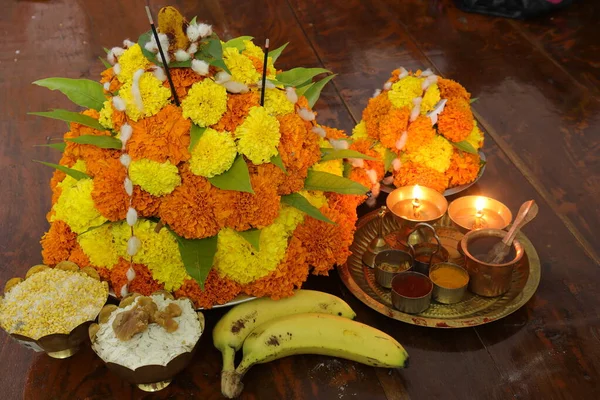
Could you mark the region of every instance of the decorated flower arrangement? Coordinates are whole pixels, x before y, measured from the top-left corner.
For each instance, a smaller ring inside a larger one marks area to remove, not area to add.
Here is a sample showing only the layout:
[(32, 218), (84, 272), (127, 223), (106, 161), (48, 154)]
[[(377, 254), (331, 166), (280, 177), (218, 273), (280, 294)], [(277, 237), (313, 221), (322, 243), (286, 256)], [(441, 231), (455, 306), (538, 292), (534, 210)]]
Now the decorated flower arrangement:
[[(247, 36), (222, 42), (208, 25), (184, 19), (173, 7), (165, 7), (158, 14), (158, 43), (150, 31), (142, 35), (136, 44), (126, 39), (123, 46), (108, 50), (101, 82), (80, 79), (48, 78), (34, 83), (60, 91), (86, 110), (80, 113), (58, 110), (33, 114), (69, 121), (70, 130), (64, 134), (64, 142), (51, 145), (62, 151), (59, 165), (44, 163), (57, 169), (51, 180), (52, 208), (47, 217), (51, 227), (41, 240), (44, 263), (51, 266), (70, 259), (82, 268), (92, 266), (120, 298), (132, 291), (148, 295), (162, 288), (193, 300), (197, 306), (208, 307), (228, 302), (240, 294), (278, 298), (288, 296), (306, 280), (308, 273), (325, 274), (337, 263), (345, 262), (353, 236), (357, 206), (372, 185), (366, 170), (378, 153), (365, 145), (351, 145), (342, 131), (319, 125), (312, 107), (331, 75), (313, 83), (313, 78), (328, 71), (317, 68), (298, 68), (279, 72), (274, 65), (286, 45), (266, 54)], [(263, 106), (261, 100), (263, 65), (267, 65)], [(161, 62), (159, 43), (167, 60), (168, 70)], [(348, 158), (365, 161), (362, 165), (343, 162)]]
[[(470, 183), (476, 180), (483, 164), (478, 151), (483, 146), (484, 136), (473, 116), (470, 105), (474, 100), (464, 87), (455, 81), (434, 75), (430, 70), (411, 72), (401, 68), (394, 71), (382, 90), (377, 90), (365, 109), (360, 122), (353, 130), (352, 139), (357, 150), (374, 149), (379, 155), (379, 163), (374, 163), (376, 167), (366, 169), (373, 180), (383, 178), (385, 172), (392, 173), (382, 181), (398, 187), (418, 184), (432, 188), (442, 193), (447, 189)], [(353, 165), (358, 166), (363, 164), (364, 160), (354, 160)], [(356, 170), (355, 174), (363, 173)]]

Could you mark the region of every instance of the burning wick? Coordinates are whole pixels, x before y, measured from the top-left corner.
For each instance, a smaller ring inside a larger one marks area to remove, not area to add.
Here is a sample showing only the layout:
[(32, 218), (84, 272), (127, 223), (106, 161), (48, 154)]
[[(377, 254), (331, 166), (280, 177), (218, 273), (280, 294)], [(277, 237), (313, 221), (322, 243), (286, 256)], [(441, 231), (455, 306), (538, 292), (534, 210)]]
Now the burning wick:
[(484, 215), (483, 211), (486, 201), (484, 197), (478, 197), (475, 202), (476, 213), (475, 214), (475, 220), (473, 225), (473, 229), (478, 229), (483, 227), (484, 225)]
[(422, 192), (419, 186), (415, 184), (413, 191), (413, 198), (412, 202), (413, 210), (413, 214), (415, 218), (418, 218), (420, 214), (420, 210), (421, 203), (419, 198), (422, 197)]

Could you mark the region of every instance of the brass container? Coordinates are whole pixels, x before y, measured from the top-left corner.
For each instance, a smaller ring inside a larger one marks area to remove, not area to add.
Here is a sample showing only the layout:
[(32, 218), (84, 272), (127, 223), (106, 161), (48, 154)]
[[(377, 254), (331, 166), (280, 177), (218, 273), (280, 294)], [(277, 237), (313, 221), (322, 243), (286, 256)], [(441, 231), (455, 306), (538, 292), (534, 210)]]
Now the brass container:
[[(385, 288), (391, 288), (392, 281), (395, 276), (400, 273), (414, 269), (414, 260), (411, 254), (401, 250), (384, 250), (377, 254), (374, 261), (375, 269), (375, 276), (377, 283)], [(386, 263), (400, 266), (404, 261), (409, 263), (409, 269), (400, 269), (396, 271), (387, 271), (380, 268), (381, 264)]]
[[(433, 286), (433, 299), (438, 302), (444, 304), (454, 304), (460, 302), (464, 296), (466, 292), (469, 280), (469, 275), (467, 271), (459, 265), (447, 262), (443, 262), (430, 266), (429, 278), (432, 280)], [(438, 284), (432, 276), (434, 271), (440, 268), (452, 268), (456, 270), (465, 277), (465, 284), (458, 288), (448, 288)]]
[(474, 205), (477, 198), (485, 198), (485, 207), (494, 217), (493, 226), (482, 227), (488, 229), (504, 229), (509, 225), (512, 220), (512, 214), (509, 208), (499, 201), (488, 197), (480, 196), (463, 196), (452, 201), (449, 206), (447, 213), (452, 223), (460, 232), (465, 234), (471, 230), (477, 229), (473, 222), (465, 218), (464, 213), (461, 219), (461, 213), (467, 210), (472, 210), (473, 214), (475, 213), (475, 209)]
[(500, 264), (492, 264), (481, 261), (477, 256), (481, 258), (486, 255), (489, 250), (505, 236), (507, 232), (499, 229), (481, 229), (467, 233), (460, 242), (460, 251), (465, 257), (465, 265), (470, 277), (469, 290), (478, 295), (488, 297), (494, 297), (499, 296), (509, 291), (511, 284), (515, 267), (524, 255), (524, 248), (518, 240), (514, 240), (509, 254), (510, 261)]
[[(391, 296), (393, 307), (402, 312), (410, 314), (420, 314), (429, 308), (431, 301), (433, 285), (430, 279), (426, 276), (420, 273), (412, 271), (408, 271), (397, 274), (393, 279), (392, 284)], [(423, 280), (429, 284), (429, 291), (424, 295), (420, 297), (409, 297), (402, 294), (397, 291), (398, 286), (403, 282), (401, 281), (411, 276), (415, 276)]]

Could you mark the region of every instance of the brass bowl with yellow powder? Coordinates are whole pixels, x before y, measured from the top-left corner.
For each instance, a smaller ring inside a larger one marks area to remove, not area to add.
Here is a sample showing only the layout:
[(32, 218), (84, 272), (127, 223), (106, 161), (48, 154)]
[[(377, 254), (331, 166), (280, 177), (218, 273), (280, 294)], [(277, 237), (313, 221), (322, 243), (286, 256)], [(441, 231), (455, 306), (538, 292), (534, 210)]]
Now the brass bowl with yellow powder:
[(0, 326), (14, 339), (24, 346), (38, 352), (44, 352), (51, 357), (61, 359), (70, 357), (76, 353), (87, 339), (88, 326), (94, 321), (108, 298), (108, 283), (100, 281), (97, 272), (90, 268), (79, 269), (78, 265), (64, 260), (53, 269), (43, 265), (33, 266), (27, 273), (25, 280), (14, 278), (7, 282), (0, 304)]
[(452, 304), (460, 302), (464, 296), (469, 282), (469, 275), (467, 271), (459, 265), (451, 263), (444, 262), (435, 264), (430, 267), (429, 276), (434, 285), (433, 292), (433, 297), (435, 301), (444, 304)]

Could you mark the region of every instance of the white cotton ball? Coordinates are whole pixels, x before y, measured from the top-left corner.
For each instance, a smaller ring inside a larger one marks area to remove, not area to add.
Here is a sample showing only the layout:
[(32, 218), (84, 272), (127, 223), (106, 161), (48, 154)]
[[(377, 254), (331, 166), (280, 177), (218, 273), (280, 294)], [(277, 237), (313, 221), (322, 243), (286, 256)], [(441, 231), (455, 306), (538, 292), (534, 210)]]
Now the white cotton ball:
[(133, 184), (129, 177), (126, 177), (124, 181), (124, 187), (127, 194), (131, 197), (133, 193)]
[(400, 170), (402, 163), (400, 159), (396, 158), (392, 161), (392, 165), (395, 172), (396, 171)]
[(417, 97), (412, 100), (414, 105), (417, 106), (417, 105), (421, 105), (423, 98), (421, 97)]
[(195, 54), (198, 50), (198, 45), (195, 41), (194, 43), (191, 43), (187, 50), (187, 52), (191, 55)]
[(401, 79), (402, 79), (409, 75), (408, 71), (403, 67), (400, 67), (399, 70), (400, 72), (398, 78)]
[(121, 71), (121, 68), (119, 63), (115, 63), (117, 64), (114, 64), (113, 68), (113, 72), (117, 75), (119, 75)]
[(298, 96), (294, 87), (288, 87), (285, 89), (286, 93), (287, 100), (294, 104), (296, 104), (298, 100)]
[(167, 53), (170, 46), (170, 44), (169, 39), (167, 35), (163, 33), (159, 33), (158, 35), (160, 44), (163, 50), (163, 52)]
[(108, 61), (113, 65), (117, 63), (118, 61), (117, 59), (123, 54), (125, 50), (123, 48), (119, 47), (114, 47), (108, 52), (107, 57)]
[(224, 71), (219, 71), (215, 76), (215, 81), (217, 84), (221, 84), (230, 80), (231, 79), (231, 75)]
[(206, 61), (194, 59), (192, 62), (191, 66), (192, 70), (199, 74), (203, 76), (208, 74), (209, 72), (209, 65)]
[(135, 236), (131, 236), (128, 241), (127, 246), (127, 254), (130, 256), (134, 256), (138, 252), (141, 247), (141, 243), (140, 239)]
[(430, 86), (431, 85), (437, 83), (438, 77), (435, 75), (430, 75), (432, 76), (428, 76), (422, 83), (422, 87), (421, 85), (423, 91), (427, 90)]
[(377, 172), (375, 170), (371, 169), (367, 170), (366, 171), (367, 175), (369, 178), (372, 184), (374, 184), (378, 182), (377, 176)]
[(136, 43), (128, 39), (125, 39), (123, 42), (123, 44), (124, 48), (128, 48), (133, 47)]
[(127, 141), (131, 138), (132, 134), (132, 127), (127, 123), (126, 123), (121, 126), (120, 131), (120, 139), (122, 142), (124, 147), (126, 145)]
[(394, 180), (394, 176), (393, 175), (389, 175), (391, 176), (386, 177), (382, 180), (383, 184), (387, 185), (391, 185), (392, 184)]
[(316, 133), (319, 136), (323, 138), (327, 137), (326, 136), (326, 132), (322, 127), (318, 126), (314, 126), (312, 129), (312, 132)]
[(418, 117), (420, 115), (420, 111), (421, 109), (420, 104), (416, 104), (411, 111), (410, 118), (410, 122), (414, 122)]
[(144, 69), (138, 69), (133, 75), (131, 91), (134, 99), (134, 103), (140, 112), (144, 111), (144, 105), (139, 84), (139, 81), (144, 72)]
[(164, 82), (167, 78), (166, 74), (163, 68), (162, 68), (158, 66), (154, 66), (152, 70), (153, 75), (159, 80), (162, 82)]
[(128, 282), (132, 282), (135, 279), (136, 275), (135, 271), (134, 269), (130, 267), (127, 271), (126, 274), (126, 276), (128, 280)]
[(200, 31), (199, 26), (196, 24), (191, 24), (187, 27), (186, 32), (188, 39), (192, 42), (196, 42), (200, 37), (201, 32)]
[(388, 90), (390, 90), (392, 86), (392, 82), (389, 82), (389, 81), (384, 84), (383, 89), (387, 91)]
[(334, 149), (339, 150), (349, 149), (349, 144), (347, 140), (339, 139), (331, 139), (330, 142)]
[(126, 216), (127, 224), (130, 226), (134, 226), (137, 221), (138, 217), (137, 211), (134, 208), (130, 207), (129, 208)]
[(211, 35), (212, 33), (212, 26), (207, 24), (202, 23), (197, 25), (199, 30), (200, 35), (203, 39), (204, 38)]
[(364, 168), (365, 164), (363, 159), (354, 158), (350, 158), (349, 160), (352, 166), (358, 168)]
[(117, 111), (125, 111), (126, 107), (125, 101), (119, 96), (115, 96), (113, 97), (112, 98), (112, 103), (114, 107)]
[(146, 43), (144, 47), (145, 47), (145, 49), (152, 53), (157, 53), (158, 51), (158, 47), (153, 37), (152, 36), (152, 40)]
[(181, 62), (186, 61), (190, 59), (190, 54), (186, 51), (182, 49), (178, 49), (175, 53), (175, 60)]
[(222, 84), (222, 86), (224, 86), (228, 92), (233, 93), (245, 93), (249, 91), (249, 90), (248, 86), (242, 83), (234, 81), (227, 81)]
[(126, 284), (122, 286), (120, 293), (121, 297), (125, 297), (129, 292), (128, 291), (128, 284), (127, 286)]
[(125, 153), (120, 156), (120, 161), (122, 165), (126, 168), (129, 168), (129, 166), (131, 162), (131, 158), (129, 154)]
[(428, 68), (421, 73), (421, 77), (428, 77), (432, 75), (433, 75), (433, 71), (429, 68)]
[(105, 82), (103, 86), (103, 87), (105, 91), (109, 91), (111, 85), (110, 82)]
[(396, 142), (395, 145), (397, 150), (402, 150), (406, 144), (408, 138), (408, 134), (407, 131), (404, 131), (401, 136)]
[(427, 114), (430, 119), (431, 119), (432, 125), (432, 126), (436, 124), (438, 119), (438, 115), (444, 110), (447, 99), (441, 99), (434, 107), (434, 109)]
[(303, 120), (307, 121), (311, 121), (315, 120), (315, 114), (311, 111), (305, 108), (301, 108), (298, 110), (298, 114)]
[(381, 186), (379, 182), (376, 182), (371, 189), (372, 196), (375, 198), (377, 198), (380, 194), (380, 192)]
[(380, 95), (382, 91), (380, 90), (382, 89), (376, 89), (373, 94), (372, 97), (374, 98)]

